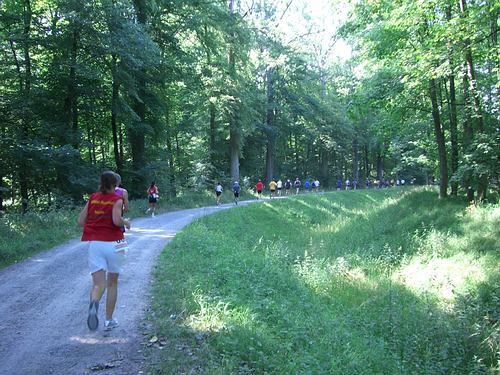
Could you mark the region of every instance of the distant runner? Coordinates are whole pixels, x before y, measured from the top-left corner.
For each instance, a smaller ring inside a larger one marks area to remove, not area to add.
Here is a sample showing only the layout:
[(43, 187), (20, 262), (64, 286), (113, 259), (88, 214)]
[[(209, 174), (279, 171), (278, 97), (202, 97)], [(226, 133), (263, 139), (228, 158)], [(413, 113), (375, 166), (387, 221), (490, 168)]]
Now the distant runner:
[(269, 184), (270, 192), (270, 197), (271, 199), (274, 198), (277, 187), (277, 184), (273, 178)]
[(299, 192), (301, 186), (301, 182), (298, 177), (297, 177), (295, 181), (294, 182), (294, 186), (296, 189), (296, 195), (300, 193)]
[(223, 190), (222, 185), (218, 182), (215, 188), (216, 197), (216, 201), (217, 205), (220, 205), (220, 198)]
[(234, 202), (236, 206), (238, 203), (240, 193), (241, 189), (240, 185), (239, 185), (238, 181), (235, 181), (232, 187), (232, 189), (234, 196)]
[(84, 208), (79, 215), (77, 222), (83, 229), (82, 241), (88, 241), (88, 261), (92, 278), (91, 299), (88, 312), (87, 324), (90, 330), (97, 330), (99, 323), (98, 316), (99, 302), (105, 290), (107, 290), (106, 299), (106, 310), (104, 326), (106, 330), (110, 330), (118, 326), (118, 322), (113, 317), (117, 299), (118, 276), (122, 271), (122, 266), (125, 259), (125, 253), (128, 247), (121, 229), (122, 225), (130, 230), (130, 222), (122, 217), (123, 199), (114, 192), (117, 185), (117, 178), (114, 172), (108, 171), (102, 173), (100, 179), (100, 191), (92, 194)]
[(309, 179), (306, 179), (304, 186), (306, 191), (306, 193), (308, 193), (310, 188), (311, 188), (311, 184)]
[(263, 184), (261, 180), (262, 179), (259, 179), (255, 186), (256, 188), (256, 189), (258, 196), (259, 200), (261, 197), (261, 196), (263, 189)]
[[(124, 213), (128, 212), (129, 204), (128, 191), (122, 187), (121, 186), (121, 177), (119, 174), (115, 173), (117, 181), (117, 186), (115, 189), (115, 193), (122, 198), (123, 202), (122, 213), (122, 217)], [(122, 231), (125, 232), (125, 227), (122, 227)]]
[(290, 195), (291, 188), (292, 184), (290, 180), (291, 179), (287, 179), (287, 181), (285, 183), (285, 193), (286, 195)]
[(283, 184), (281, 179), (280, 178), (277, 182), (277, 186), (278, 196), (281, 196), (282, 192)]
[(156, 205), (158, 198), (158, 189), (154, 181), (152, 181), (150, 186), (147, 190), (148, 199), (149, 207), (146, 212), (147, 213), (151, 211), (152, 211), (152, 217), (156, 216), (155, 215), (155, 211)]

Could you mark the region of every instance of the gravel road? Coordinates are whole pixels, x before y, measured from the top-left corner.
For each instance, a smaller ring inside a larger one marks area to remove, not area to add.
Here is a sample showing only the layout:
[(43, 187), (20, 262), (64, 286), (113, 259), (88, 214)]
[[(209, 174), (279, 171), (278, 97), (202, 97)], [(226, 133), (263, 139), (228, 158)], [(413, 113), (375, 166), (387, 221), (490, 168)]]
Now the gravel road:
[(130, 248), (124, 270), (119, 279), (119, 295), (115, 316), (121, 325), (110, 333), (102, 330), (104, 299), (99, 312), (100, 326), (96, 332), (89, 332), (86, 324), (90, 285), (85, 244), (76, 239), (37, 255), (23, 262), (0, 270), (0, 375), (89, 374), (135, 374), (146, 373), (143, 357), (141, 353), (143, 338), (140, 327), (145, 311), (149, 304), (149, 287), (152, 270), (161, 251), (175, 234), (197, 217), (233, 207), (233, 205), (224, 205), (217, 207), (198, 208), (167, 213), (152, 217), (132, 220), (132, 230), (126, 233)]

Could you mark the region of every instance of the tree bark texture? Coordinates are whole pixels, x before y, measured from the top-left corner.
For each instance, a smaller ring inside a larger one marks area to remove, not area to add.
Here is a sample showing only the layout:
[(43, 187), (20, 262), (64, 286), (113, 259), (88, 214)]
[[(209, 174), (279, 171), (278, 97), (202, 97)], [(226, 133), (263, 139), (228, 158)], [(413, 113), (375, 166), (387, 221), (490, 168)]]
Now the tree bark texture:
[(266, 182), (269, 183), (274, 176), (275, 168), (276, 142), (275, 112), (274, 93), (274, 68), (268, 67), (266, 74), (267, 90), (267, 100), (266, 123), (266, 134), (267, 138), (266, 157)]
[(71, 129), (70, 143), (74, 149), (79, 149), (79, 144), (80, 146), (78, 131), (79, 133), (78, 122), (78, 100), (76, 72), (78, 49), (79, 32), (75, 29), (71, 33), (71, 47), (69, 59), (69, 65), (68, 90), (65, 102), (65, 108), (68, 124), (68, 128)]
[(329, 164), (330, 154), (328, 150), (324, 147), (322, 147), (320, 151), (321, 158), (320, 171), (320, 176), (321, 180), (320, 183), (325, 187), (329, 187), (330, 185), (329, 172)]
[(442, 128), (439, 110), (438, 103), (436, 88), (436, 83), (435, 79), (429, 79), (429, 95), (431, 100), (432, 110), (432, 114), (434, 126), (434, 131), (438, 149), (439, 163), (440, 179), (439, 198), (447, 198), (447, 192), (448, 178), (447, 161), (444, 132)]
[[(25, 0), (23, 5), (24, 9), (23, 47), (24, 59), (24, 98), (29, 102), (24, 111), (22, 122), (21, 136), (22, 144), (25, 145), (28, 140), (29, 125), (31, 118), (31, 83), (32, 77), (31, 68), (30, 45), (30, 37), (32, 16), (32, 12), (30, 0)], [(29, 196), (28, 177), (29, 169), (24, 158), (21, 158), (19, 167), (20, 183), (20, 189), (22, 204), (22, 212), (25, 213), (28, 209)]]
[(210, 125), (209, 133), (210, 145), (210, 150), (209, 152), (210, 156), (210, 160), (212, 167), (215, 167), (216, 163), (216, 157), (217, 153), (216, 146), (216, 108), (214, 103), (210, 103), (209, 111)]
[(352, 142), (352, 156), (353, 160), (352, 169), (352, 178), (358, 181), (359, 183), (359, 149), (358, 140), (356, 136), (354, 136), (354, 138)]
[[(449, 111), (450, 131), (451, 153), (450, 157), (451, 167), (451, 174), (454, 176), (458, 169), (459, 148), (458, 139), (458, 127), (457, 110), (456, 97), (455, 78), (454, 69), (455, 69), (453, 57), (454, 57), (454, 49), (451, 42), (448, 42), (448, 61), (450, 73), (448, 76), (449, 86)], [(458, 182), (451, 182), (451, 195), (456, 196), (458, 193)], [(448, 21), (450, 21), (452, 16), (451, 13), (451, 5), (446, 7), (446, 16)]]
[(175, 170), (174, 155), (174, 151), (172, 146), (172, 142), (171, 131), (168, 122), (169, 122), (168, 117), (169, 119), (168, 112), (166, 116), (167, 120), (167, 130), (166, 134), (167, 150), (168, 154), (167, 157), (169, 169), (169, 194), (171, 197), (175, 197), (177, 192), (176, 191), (176, 179)]
[[(240, 178), (239, 163), (241, 137), (240, 129), (238, 129), (236, 108), (233, 108), (230, 115), (231, 117), (229, 122), (230, 138), (230, 168), (232, 181), (239, 181)], [(230, 32), (230, 39), (228, 55), (229, 69), (229, 75), (231, 79), (235, 79), (236, 71), (236, 67), (234, 49), (235, 37), (234, 32)], [(234, 0), (229, 0), (229, 13), (231, 17), (233, 17), (234, 11)]]
[(370, 167), (369, 160), (369, 153), (368, 146), (366, 143), (364, 146), (364, 166), (365, 178), (369, 178), (370, 174), (370, 172), (369, 165)]
[(111, 111), (111, 124), (113, 140), (113, 147), (116, 169), (117, 167), (117, 173), (121, 175), (123, 171), (123, 162), (120, 155), (119, 140), (117, 120), (118, 114), (118, 110), (119, 90), (120, 84), (118, 80), (117, 73), (117, 59), (116, 54), (112, 54), (112, 59), (111, 71), (112, 77), (112, 88)]
[[(146, 73), (143, 69), (142, 71), (138, 72), (136, 79), (137, 85), (137, 94), (138, 98), (134, 100), (133, 109), (139, 118), (132, 126), (129, 130), (129, 136), (130, 140), (133, 172), (131, 177), (132, 187), (132, 192), (137, 192), (142, 191), (147, 184), (144, 176), (141, 170), (145, 165), (145, 132), (146, 106), (144, 101), (146, 94), (146, 81), (145, 77)], [(148, 19), (147, 4), (147, 0), (134, 0), (134, 7), (138, 23), (146, 28)], [(133, 197), (136, 194), (132, 193)]]
[(380, 149), (379, 151), (378, 149), (376, 158), (377, 176), (377, 180), (381, 180), (383, 177), (383, 159)]

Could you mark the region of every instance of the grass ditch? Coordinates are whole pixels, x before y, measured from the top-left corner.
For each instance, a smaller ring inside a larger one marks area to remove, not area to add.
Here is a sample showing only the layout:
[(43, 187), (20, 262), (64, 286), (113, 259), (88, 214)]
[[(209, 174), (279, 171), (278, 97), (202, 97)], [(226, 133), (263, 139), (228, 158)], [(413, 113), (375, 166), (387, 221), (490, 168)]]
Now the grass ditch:
[(500, 215), (500, 205), (466, 208), (465, 201), (458, 199), (437, 200), (435, 191), (423, 189), (412, 190), (388, 189), (384, 190), (337, 192), (320, 195), (307, 195), (242, 207), (199, 219), (177, 235), (161, 255), (153, 286), (153, 309), (150, 316), (155, 343), (150, 349), (152, 374), (194, 373), (199, 374), (375, 374), (492, 374), (498, 372)]

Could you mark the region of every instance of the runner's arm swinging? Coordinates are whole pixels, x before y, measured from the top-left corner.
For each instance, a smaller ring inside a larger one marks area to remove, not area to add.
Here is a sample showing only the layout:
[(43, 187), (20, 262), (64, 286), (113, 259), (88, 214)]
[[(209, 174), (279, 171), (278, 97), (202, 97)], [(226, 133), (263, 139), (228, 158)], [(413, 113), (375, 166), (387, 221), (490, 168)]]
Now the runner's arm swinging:
[(123, 199), (118, 199), (113, 206), (112, 217), (113, 222), (115, 226), (119, 226), (120, 227), (124, 226), (128, 229), (130, 229), (130, 221), (122, 218), (122, 213)]
[(87, 202), (85, 206), (80, 213), (78, 217), (77, 222), (80, 227), (84, 227), (84, 226), (86, 222), (88, 211), (88, 207), (89, 203)]

